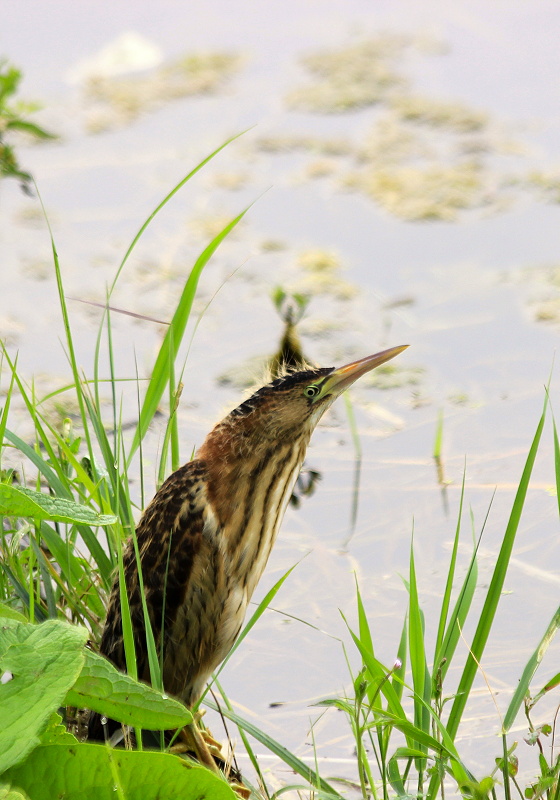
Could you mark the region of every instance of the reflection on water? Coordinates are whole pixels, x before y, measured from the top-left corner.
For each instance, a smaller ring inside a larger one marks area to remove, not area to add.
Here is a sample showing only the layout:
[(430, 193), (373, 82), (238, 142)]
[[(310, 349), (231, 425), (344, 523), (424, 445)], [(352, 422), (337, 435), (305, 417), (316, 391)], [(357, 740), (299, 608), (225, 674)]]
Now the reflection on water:
[[(239, 403), (239, 388), (216, 378), (254, 357), (257, 373), (282, 336), (283, 323), (270, 309), (273, 288), (312, 296), (298, 330), (304, 357), (323, 365), (339, 364), (402, 340), (412, 345), (395, 372), (375, 373), (385, 384), (361, 382), (351, 394), (361, 454), (359, 498), (354, 491), (358, 450), (342, 403), (316, 434), (307, 459), (322, 479), (298, 510), (290, 509), (260, 589), (261, 597), (287, 568), (301, 561), (276, 599), (276, 612), (266, 614), (228, 665), (222, 683), (243, 711), (301, 756), (311, 755), (310, 717), (319, 755), (343, 759), (351, 755), (351, 739), (333, 713), (321, 715), (309, 705), (342, 689), (349, 681), (338, 638), (349, 639), (338, 610), (355, 620), (354, 578), (358, 577), (381, 661), (394, 663), (407, 601), (404, 584), (413, 524), (420, 595), (430, 637), (443, 590), (466, 456), (466, 508), (472, 510), (474, 532), (479, 533), (495, 486), (497, 492), (483, 540), (479, 582), (483, 588), (491, 572), (540, 409), (557, 341), (554, 279), (559, 250), (558, 199), (557, 43), (558, 9), (544, 2), (541, 12), (476, 4), (375, 4), (356, 3), (284, 4), (280, 15), (262, 5), (233, 19), (226, 3), (175, 5), (156, 17), (143, 1), (111, 17), (63, 2), (59, 22), (68, 47), (50, 47), (53, 20), (46, 6), (32, 0), (24, 17), (33, 13), (38, 39), (18, 11), (5, 20), (4, 47), (26, 76), (25, 95), (42, 99), (44, 124), (63, 135), (58, 146), (23, 148), (24, 163), (36, 177), (52, 223), (69, 296), (104, 304), (106, 286), (141, 222), (178, 180), (232, 133), (257, 125), (197, 174), (149, 228), (130, 261), (112, 300), (117, 307), (154, 320), (168, 320), (187, 272), (216, 226), (256, 200), (233, 239), (225, 241), (206, 269), (194, 310), (201, 318), (188, 355), (180, 417), (185, 459), (225, 408)], [(43, 393), (68, 381), (48, 238), (34, 201), (5, 181), (0, 185), (3, 302), (0, 306), (0, 334), (19, 355), (19, 367)], [(557, 515), (550, 438), (545, 435), (522, 523), (514, 561), (483, 667), (503, 712), (523, 666), (557, 605), (557, 562)], [(156, 88), (160, 67), (111, 85), (127, 100), (132, 85), (150, 85), (149, 113), (131, 114), (93, 136), (86, 132), (93, 109), (87, 93), (67, 86), (63, 78), (71, 66), (132, 28), (158, 45), (168, 65), (194, 52), (234, 54), (236, 73), (219, 80), (210, 94), (168, 97)], [(482, 678), (460, 735), (473, 769), (490, 770), (498, 750), (499, 718)], [(118, 373), (126, 377), (149, 368), (163, 331), (156, 322), (113, 315)], [(99, 316), (95, 307), (71, 304), (79, 362), (90, 371)], [(443, 476), (436, 480), (432, 455), (439, 410), (444, 409)], [(123, 419), (135, 417), (136, 397), (124, 389)], [(461, 569), (467, 568), (471, 532), (466, 514)], [(145, 447), (158, 449), (163, 431), (154, 428)], [(550, 678), (552, 657), (540, 673)]]

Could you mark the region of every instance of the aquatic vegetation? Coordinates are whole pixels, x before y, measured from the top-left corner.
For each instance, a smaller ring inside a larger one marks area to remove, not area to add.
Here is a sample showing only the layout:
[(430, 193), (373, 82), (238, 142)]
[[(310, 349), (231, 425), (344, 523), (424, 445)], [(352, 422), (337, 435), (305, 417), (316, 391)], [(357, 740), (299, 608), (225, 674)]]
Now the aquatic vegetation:
[(90, 132), (97, 133), (119, 126), (130, 124), (141, 114), (151, 111), (177, 99), (194, 95), (212, 94), (222, 88), (240, 69), (242, 60), (239, 55), (226, 52), (190, 53), (139, 75), (91, 76), (85, 82), (84, 89), (87, 106), (87, 127)]
[(0, 178), (14, 178), (19, 181), (24, 192), (31, 193), (32, 175), (23, 169), (19, 162), (14, 143), (18, 136), (35, 142), (54, 140), (56, 136), (28, 118), (40, 108), (37, 104), (15, 100), (22, 77), (22, 72), (6, 61), (0, 59)]
[(390, 105), (400, 117), (405, 120), (434, 127), (444, 128), (461, 134), (479, 132), (487, 126), (489, 119), (488, 114), (469, 108), (461, 103), (445, 102), (423, 97), (410, 95), (393, 98)]
[(418, 92), (406, 74), (407, 55), (442, 55), (445, 51), (441, 44), (406, 36), (381, 34), (355, 43), (306, 55), (301, 62), (315, 82), (293, 90), (286, 98), (287, 108), (322, 114), (350, 114), (364, 108), (371, 119), (369, 129), (358, 142), (354, 137), (331, 139), (297, 133), (268, 134), (257, 141), (258, 150), (275, 154), (298, 152), (329, 157), (310, 161), (303, 169), (305, 179), (329, 178), (337, 189), (357, 191), (370, 198), (385, 212), (409, 221), (456, 221), (466, 212), (498, 212), (506, 209), (521, 191), (537, 190), (554, 203), (559, 196), (557, 174), (536, 173), (526, 178), (514, 178), (508, 169), (506, 160), (525, 156), (522, 144), (505, 135), (490, 113), (457, 101), (426, 96)]
[(315, 83), (294, 90), (287, 96), (287, 102), (290, 107), (308, 111), (326, 113), (344, 113), (373, 105), (386, 99), (389, 93), (406, 86), (406, 80), (397, 68), (404, 49), (412, 43), (408, 37), (385, 34), (334, 50), (327, 50), (304, 56), (302, 63), (315, 79)]
[(387, 390), (405, 387), (417, 387), (421, 382), (425, 369), (421, 367), (408, 367), (400, 368), (397, 366), (390, 369), (390, 365), (382, 365), (383, 369), (380, 368), (379, 374), (373, 379), (371, 378), (364, 382), (366, 386), (372, 387), (381, 390)]
[(560, 175), (557, 170), (547, 171), (535, 171), (528, 174), (522, 181), (528, 188), (532, 189), (544, 200), (551, 203), (560, 203)]
[(319, 249), (310, 249), (300, 253), (297, 258), (297, 265), (303, 273), (292, 285), (294, 291), (312, 295), (329, 295), (338, 300), (349, 300), (357, 294), (357, 287), (351, 283), (340, 277), (342, 266), (338, 255), (332, 252)]
[(504, 276), (504, 281), (528, 287), (528, 292), (525, 292), (525, 302), (534, 320), (542, 323), (556, 325), (560, 324), (560, 266), (553, 264), (548, 265), (537, 265), (520, 269), (510, 275)]
[(271, 135), (259, 137), (254, 144), (259, 151), (274, 154), (293, 153), (298, 151), (329, 156), (344, 156), (352, 153), (353, 149), (351, 144), (344, 138), (330, 138), (293, 134), (286, 134), (282, 135)]
[(396, 216), (410, 220), (433, 220), (452, 221), (456, 219), (460, 211), (480, 207), (489, 204), (489, 188), (484, 179), (485, 175), (479, 164), (471, 163), (452, 166), (444, 166), (440, 164), (425, 166), (404, 166), (383, 169), (371, 168), (362, 168), (358, 171), (350, 173), (344, 179), (344, 186), (362, 191), (377, 201), (383, 209)]

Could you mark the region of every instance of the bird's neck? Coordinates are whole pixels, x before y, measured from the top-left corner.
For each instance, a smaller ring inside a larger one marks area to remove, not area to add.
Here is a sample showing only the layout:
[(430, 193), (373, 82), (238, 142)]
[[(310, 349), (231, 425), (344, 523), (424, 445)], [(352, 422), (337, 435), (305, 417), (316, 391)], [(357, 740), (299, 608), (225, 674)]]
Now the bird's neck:
[(196, 456), (205, 462), (207, 471), (207, 495), (232, 562), (244, 577), (249, 597), (265, 567), (295, 483), (304, 459), (309, 437), (287, 440), (283, 442), (262, 440), (249, 448), (247, 438), (226, 436), (219, 425), (208, 437)]

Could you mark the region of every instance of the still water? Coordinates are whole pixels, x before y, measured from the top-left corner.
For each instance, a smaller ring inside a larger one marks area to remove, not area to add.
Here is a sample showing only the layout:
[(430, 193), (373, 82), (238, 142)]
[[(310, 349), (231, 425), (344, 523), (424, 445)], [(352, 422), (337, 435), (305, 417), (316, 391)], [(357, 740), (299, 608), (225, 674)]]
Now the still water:
[[(560, 156), (558, 9), (554, 4), (361, 2), (357, 1), (260, 3), (180, 2), (102, 4), (28, 1), (24, 6), (10, 1), (3, 20), (2, 53), (25, 73), (22, 95), (44, 104), (37, 120), (61, 136), (52, 146), (20, 147), (22, 166), (34, 174), (52, 225), (69, 297), (100, 303), (130, 240), (149, 213), (179, 179), (230, 136), (246, 131), (189, 182), (153, 223), (130, 259), (111, 301), (115, 307), (166, 322), (194, 260), (219, 228), (250, 204), (248, 214), (205, 269), (193, 318), (181, 410), (182, 451), (186, 459), (214, 422), (243, 396), (249, 374), (255, 378), (276, 347), (283, 328), (269, 296), (276, 286), (310, 297), (299, 331), (307, 358), (323, 365), (337, 365), (388, 346), (411, 343), (381, 387), (363, 380), (351, 393), (362, 453), (357, 519), (351, 525), (356, 453), (344, 404), (340, 401), (314, 436), (307, 463), (323, 475), (316, 492), (288, 513), (256, 600), (294, 563), (301, 561), (268, 612), (227, 666), (221, 681), (238, 709), (303, 758), (312, 755), (310, 725), (319, 754), (329, 760), (324, 774), (351, 774), (352, 741), (339, 716), (310, 706), (350, 685), (339, 638), (350, 641), (338, 609), (355, 624), (355, 578), (360, 582), (380, 660), (393, 664), (407, 603), (405, 586), (412, 529), (420, 590), (430, 642), (434, 637), (466, 463), (466, 503), (479, 533), (495, 488), (496, 494), (481, 547), (479, 607), (487, 585), (541, 407), (553, 362), (560, 322), (559, 216)], [(546, 428), (501, 606), (482, 667), (503, 715), (524, 665), (559, 603), (558, 524), (551, 431)], [(0, 334), (19, 355), (19, 368), (45, 391), (68, 382), (48, 236), (36, 200), (25, 197), (12, 181), (0, 184), (1, 303)], [(482, 678), (460, 733), (459, 750), (479, 776), (490, 771), (499, 752), (500, 716)], [(114, 315), (120, 375), (149, 371), (164, 328), (153, 322)], [(99, 315), (97, 307), (69, 300), (81, 365), (90, 371)], [(432, 458), (438, 414), (443, 417), (443, 489)], [(153, 429), (149, 442), (147, 477), (152, 487), (162, 430)], [(557, 670), (558, 648), (549, 653), (535, 682), (538, 690)], [(534, 772), (534, 752), (520, 744), (521, 768), (528, 777)], [(467, 568), (471, 539), (466, 511), (461, 569)], [(134, 419), (135, 397), (125, 395), (125, 418)], [(553, 701), (534, 722), (551, 722)], [(22, 417), (11, 422), (21, 436), (28, 432)], [(550, 383), (553, 406), (558, 387), (557, 368)]]

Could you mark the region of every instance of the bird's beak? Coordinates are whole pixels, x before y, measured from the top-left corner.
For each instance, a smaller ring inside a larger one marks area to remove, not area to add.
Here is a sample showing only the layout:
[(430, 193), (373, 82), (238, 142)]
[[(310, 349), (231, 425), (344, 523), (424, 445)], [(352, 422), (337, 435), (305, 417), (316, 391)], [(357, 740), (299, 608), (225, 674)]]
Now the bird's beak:
[(406, 349), (409, 345), (404, 345), (391, 348), (348, 364), (334, 370), (324, 381), (321, 387), (321, 391), (317, 398), (324, 397), (332, 394), (339, 395), (344, 391), (359, 378), (368, 372), (382, 364), (392, 359)]

